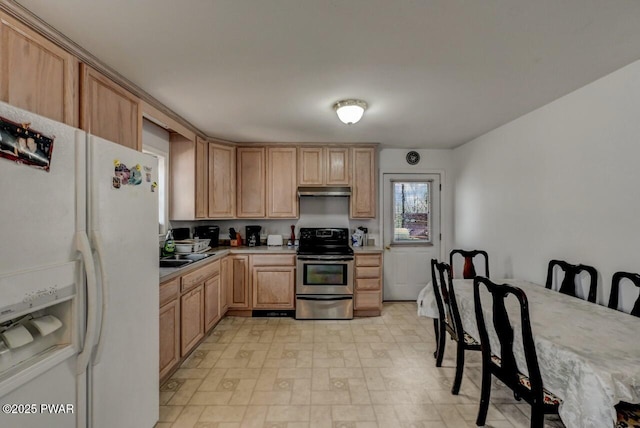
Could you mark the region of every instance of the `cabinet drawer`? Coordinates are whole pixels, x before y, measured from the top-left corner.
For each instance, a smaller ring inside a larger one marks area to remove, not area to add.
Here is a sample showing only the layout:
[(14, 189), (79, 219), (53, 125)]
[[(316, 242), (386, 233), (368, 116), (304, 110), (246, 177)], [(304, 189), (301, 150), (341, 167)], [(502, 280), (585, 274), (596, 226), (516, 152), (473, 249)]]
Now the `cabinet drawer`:
[(377, 267), (356, 267), (355, 270), (355, 277), (358, 278), (380, 278), (381, 276), (381, 269), (378, 265)]
[(367, 290), (376, 291), (381, 290), (381, 278), (359, 278), (355, 280), (356, 290)]
[(182, 278), (182, 287), (181, 291), (184, 292), (203, 282), (207, 279), (217, 274), (219, 274), (220, 270), (220, 262), (221, 261), (217, 260), (195, 271), (185, 275)]
[(361, 292), (355, 294), (355, 309), (379, 309), (381, 305), (381, 292)]
[(179, 294), (179, 287), (180, 279), (176, 278), (160, 285), (159, 296), (159, 306), (162, 307), (167, 303), (177, 298)]
[(295, 266), (295, 255), (287, 255), (252, 255), (252, 266)]
[(374, 254), (372, 255), (357, 255), (355, 259), (355, 265), (358, 266), (380, 266), (381, 264), (381, 255), (379, 254)]

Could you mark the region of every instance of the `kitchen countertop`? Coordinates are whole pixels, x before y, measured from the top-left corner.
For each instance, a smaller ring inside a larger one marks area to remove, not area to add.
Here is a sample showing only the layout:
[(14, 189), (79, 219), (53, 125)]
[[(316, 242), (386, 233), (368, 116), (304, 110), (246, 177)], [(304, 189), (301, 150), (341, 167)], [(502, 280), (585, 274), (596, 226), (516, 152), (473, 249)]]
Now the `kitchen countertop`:
[[(296, 247), (280, 246), (268, 246), (248, 247), (244, 246), (238, 247), (227, 247), (218, 247), (210, 249), (206, 253), (213, 255), (202, 260), (176, 268), (159, 268), (159, 274), (160, 282), (162, 283), (204, 266), (209, 263), (219, 259), (229, 254), (289, 254), (296, 255)], [(353, 247), (355, 254), (378, 253), (383, 253), (383, 248), (379, 246), (365, 246), (363, 247)]]
[(269, 246), (247, 247), (243, 246), (241, 247), (217, 247), (209, 250), (205, 253), (213, 255), (199, 261), (175, 268), (159, 268), (159, 275), (160, 283), (162, 283), (204, 266), (229, 254), (289, 254), (296, 255), (296, 247), (280, 246)]
[(353, 247), (354, 251), (355, 254), (366, 253), (379, 253), (383, 252), (383, 247), (379, 246), (364, 246), (362, 247)]

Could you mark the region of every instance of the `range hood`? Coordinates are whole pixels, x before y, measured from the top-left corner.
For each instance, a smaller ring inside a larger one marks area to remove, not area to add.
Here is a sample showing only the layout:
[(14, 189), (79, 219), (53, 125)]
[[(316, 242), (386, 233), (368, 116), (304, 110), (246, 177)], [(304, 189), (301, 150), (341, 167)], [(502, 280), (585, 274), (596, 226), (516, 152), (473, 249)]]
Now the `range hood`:
[(298, 196), (307, 196), (316, 197), (320, 196), (341, 197), (347, 197), (351, 195), (351, 187), (298, 187)]

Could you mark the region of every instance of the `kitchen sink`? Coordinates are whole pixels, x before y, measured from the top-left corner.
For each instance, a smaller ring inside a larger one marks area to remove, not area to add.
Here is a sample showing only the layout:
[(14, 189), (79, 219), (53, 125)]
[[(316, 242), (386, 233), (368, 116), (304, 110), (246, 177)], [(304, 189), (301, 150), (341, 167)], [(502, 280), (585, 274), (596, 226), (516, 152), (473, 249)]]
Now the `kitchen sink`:
[(206, 254), (175, 254), (171, 256), (160, 258), (160, 267), (180, 267), (209, 257), (214, 255), (214, 253), (210, 253)]
[(168, 259), (160, 259), (159, 264), (160, 267), (166, 267), (175, 268), (183, 266), (187, 264), (193, 263), (193, 260), (183, 259), (185, 260), (170, 258), (166, 258)]

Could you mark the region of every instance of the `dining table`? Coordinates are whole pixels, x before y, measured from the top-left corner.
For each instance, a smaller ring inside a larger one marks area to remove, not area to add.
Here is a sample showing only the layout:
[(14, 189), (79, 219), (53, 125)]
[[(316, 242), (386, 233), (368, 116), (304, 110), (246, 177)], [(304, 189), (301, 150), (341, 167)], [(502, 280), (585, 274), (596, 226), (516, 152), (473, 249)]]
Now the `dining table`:
[[(616, 411), (614, 407), (618, 402), (640, 403), (640, 318), (600, 305), (554, 291), (529, 281), (516, 279), (491, 280), (500, 284), (505, 283), (522, 289), (527, 296), (532, 332), (544, 387), (562, 399), (558, 414), (567, 428), (600, 428), (615, 427)], [(452, 283), (464, 330), (475, 338), (479, 338), (474, 305), (474, 280), (454, 279)], [(527, 375), (521, 333), (520, 307), (511, 295), (512, 301), (507, 306), (510, 321), (514, 330), (514, 352), (519, 369)], [(481, 288), (481, 298), (485, 321), (489, 332), (492, 352), (499, 355), (500, 346), (496, 335), (491, 333), (492, 328), (491, 299), (486, 289)], [(435, 304), (428, 294), (422, 298), (423, 313), (432, 314)]]

